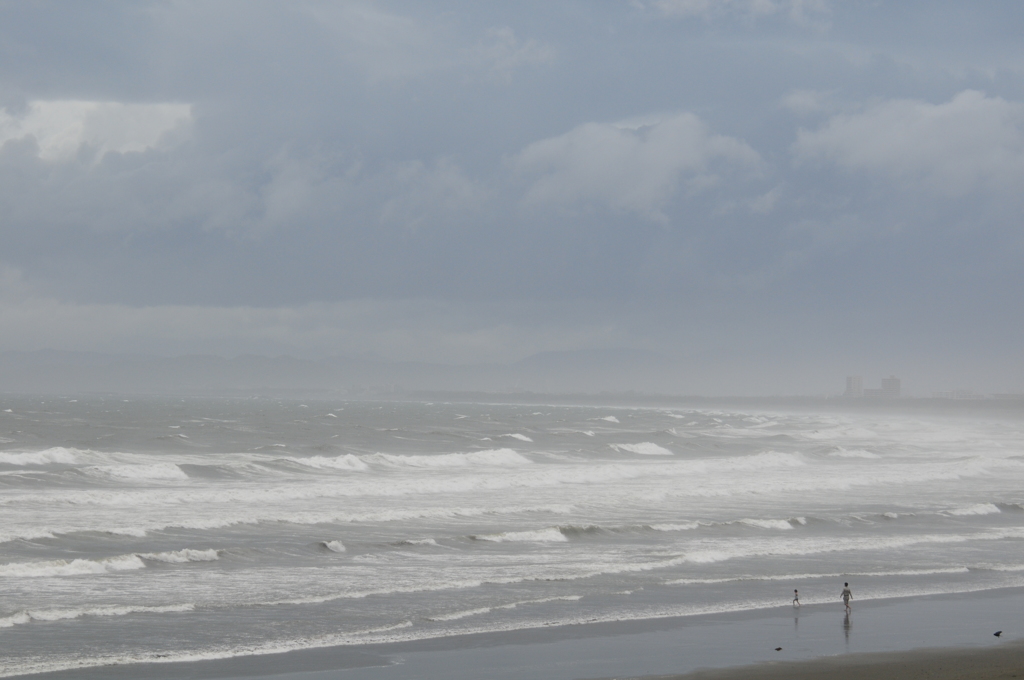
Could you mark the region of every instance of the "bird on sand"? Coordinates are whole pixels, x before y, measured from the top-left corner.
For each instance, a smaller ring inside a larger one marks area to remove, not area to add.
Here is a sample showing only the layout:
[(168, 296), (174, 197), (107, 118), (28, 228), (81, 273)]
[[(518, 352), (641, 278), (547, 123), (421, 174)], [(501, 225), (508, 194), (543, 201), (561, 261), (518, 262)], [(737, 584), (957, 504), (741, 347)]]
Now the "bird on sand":
[(1003, 631), (1001, 629), (993, 634), (994, 636), (999, 637), (1001, 636)]

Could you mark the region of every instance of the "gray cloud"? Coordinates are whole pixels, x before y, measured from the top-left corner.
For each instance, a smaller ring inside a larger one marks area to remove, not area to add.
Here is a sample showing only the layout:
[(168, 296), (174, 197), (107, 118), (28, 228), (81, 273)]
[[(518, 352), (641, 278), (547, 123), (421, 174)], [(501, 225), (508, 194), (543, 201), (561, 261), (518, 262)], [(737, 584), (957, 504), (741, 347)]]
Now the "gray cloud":
[(693, 195), (722, 180), (712, 168), (718, 161), (724, 166), (754, 167), (761, 160), (756, 152), (741, 140), (711, 133), (694, 114), (682, 113), (645, 125), (587, 123), (557, 137), (532, 143), (514, 158), (513, 167), (521, 174), (535, 176), (525, 194), (526, 203), (532, 204), (598, 201), (618, 210), (629, 210), (666, 220), (660, 209), (679, 191)]

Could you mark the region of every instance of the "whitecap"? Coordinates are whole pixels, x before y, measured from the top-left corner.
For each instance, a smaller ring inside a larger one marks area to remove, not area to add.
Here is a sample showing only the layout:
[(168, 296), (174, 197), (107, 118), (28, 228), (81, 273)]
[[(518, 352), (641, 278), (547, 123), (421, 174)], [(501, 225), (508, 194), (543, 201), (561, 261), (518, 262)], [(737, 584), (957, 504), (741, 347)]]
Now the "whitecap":
[(614, 449), (635, 454), (646, 455), (670, 456), (673, 455), (671, 451), (652, 442), (643, 442), (635, 444), (609, 444)]
[(62, 447), (54, 447), (42, 451), (34, 452), (0, 452), (0, 463), (16, 465), (76, 464), (79, 460), (79, 451)]
[(188, 475), (177, 465), (170, 463), (154, 463), (142, 465), (107, 465), (87, 467), (84, 471), (91, 474), (101, 474), (106, 476), (129, 480), (179, 480), (188, 479)]
[(178, 605), (150, 606), (106, 606), (72, 609), (23, 610), (11, 616), (0, 618), (0, 629), (29, 623), (33, 621), (49, 622), (73, 619), (88, 616), (119, 616), (137, 613), (164, 613), (193, 611), (196, 606), (192, 604), (182, 604)]
[(879, 455), (863, 449), (856, 449), (848, 450), (838, 446), (835, 451), (830, 452), (829, 455), (833, 457), (870, 459), (881, 459)]
[(690, 522), (682, 523), (663, 523), (650, 525), (650, 528), (657, 531), (669, 532), (674, 531), (683, 531), (692, 530), (697, 528), (702, 525), (694, 520)]
[(316, 456), (308, 457), (289, 457), (284, 459), (304, 466), (318, 469), (365, 470), (369, 467), (362, 459), (352, 454), (346, 454), (335, 457)]
[(333, 540), (329, 541), (324, 541), (320, 544), (329, 550), (336, 553), (341, 553), (346, 552), (346, 548), (343, 543), (339, 540)]
[(568, 538), (556, 527), (550, 527), (544, 529), (528, 531), (508, 532), (493, 534), (476, 535), (471, 538), (492, 542), (567, 542)]
[(774, 519), (754, 519), (746, 518), (740, 520), (738, 523), (758, 528), (784, 530), (792, 530), (793, 526), (788, 520)]
[(42, 561), (32, 562), (11, 563), (0, 565), (0, 577), (24, 577), (28, 578), (62, 576), (71, 576), (89, 574), (98, 574), (121, 571), (143, 569), (146, 565), (137, 555), (131, 554), (97, 560), (83, 559)]
[(983, 503), (965, 507), (946, 510), (946, 514), (958, 516), (969, 516), (995, 514), (1002, 512), (995, 504), (989, 503)]
[(380, 453), (366, 458), (379, 461), (392, 465), (424, 468), (441, 467), (463, 467), (473, 465), (483, 465), (507, 467), (532, 464), (529, 459), (511, 449), (504, 448), (462, 453), (441, 454), (433, 455), (404, 455)]
[(500, 436), (514, 438), (521, 441), (528, 442), (534, 442), (531, 438), (525, 435), (517, 433), (513, 433), (509, 434), (502, 435)]
[(180, 550), (155, 553), (139, 553), (138, 557), (145, 559), (169, 563), (180, 563), (210, 561), (215, 561), (219, 559), (219, 551), (214, 549), (201, 550), (185, 548)]
[(416, 545), (439, 546), (435, 539), (429, 538), (423, 539), (406, 539), (399, 542), (399, 544), (404, 545)]

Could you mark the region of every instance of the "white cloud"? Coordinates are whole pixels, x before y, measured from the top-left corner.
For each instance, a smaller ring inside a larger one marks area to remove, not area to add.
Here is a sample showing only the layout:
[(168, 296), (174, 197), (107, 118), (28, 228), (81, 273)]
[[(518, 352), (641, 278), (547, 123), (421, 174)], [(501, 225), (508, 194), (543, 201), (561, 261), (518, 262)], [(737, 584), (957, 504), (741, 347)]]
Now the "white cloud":
[(649, 125), (586, 123), (560, 136), (530, 144), (513, 159), (513, 168), (532, 181), (525, 198), (528, 204), (591, 202), (606, 203), (616, 209), (633, 211), (660, 219), (662, 208), (682, 187), (695, 194), (718, 180), (718, 167), (753, 167), (759, 162), (759, 155), (743, 141), (730, 137), (712, 134), (698, 117), (690, 113), (680, 113)]
[(37, 100), (29, 103), (25, 112), (15, 116), (0, 108), (0, 145), (10, 140), (33, 137), (38, 145), (40, 157), (48, 161), (63, 161), (74, 157), (83, 144), (95, 149), (98, 157), (107, 152), (137, 152), (159, 145), (164, 135), (191, 121), (191, 106), (187, 104), (169, 103), (140, 104), (113, 102), (70, 100)]
[(890, 100), (873, 105), (859, 113), (832, 116), (818, 131), (801, 130), (793, 147), (794, 156), (800, 163), (823, 162), (832, 163), (846, 170), (872, 173), (899, 180), (905, 184), (956, 197), (981, 189), (1018, 192), (1024, 187), (1024, 105), (970, 90), (958, 94), (948, 102), (938, 105), (918, 100)]

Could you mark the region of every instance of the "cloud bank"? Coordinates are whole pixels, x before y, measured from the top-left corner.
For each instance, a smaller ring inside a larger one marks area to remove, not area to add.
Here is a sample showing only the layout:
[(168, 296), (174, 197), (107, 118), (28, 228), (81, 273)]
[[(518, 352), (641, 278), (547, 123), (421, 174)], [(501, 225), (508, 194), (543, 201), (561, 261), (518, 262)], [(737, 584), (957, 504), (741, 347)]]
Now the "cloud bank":
[(1024, 11), (1013, 6), (978, 7), (967, 16), (956, 3), (904, 3), (899, 8), (798, 0), (667, 0), (660, 2), (539, 4), (506, 9), (457, 3), (186, 2), (4, 5), (0, 11), (0, 293), (4, 323), (0, 349), (75, 348), (109, 351), (333, 354), (374, 351), (387, 358), (432, 361), (515, 361), (538, 351), (629, 347), (660, 352), (694, 369), (678, 391), (712, 391), (727, 380), (735, 391), (829, 391), (847, 374), (901, 374), (924, 389), (936, 388), (1013, 389), (1024, 325), (1015, 293), (1024, 286), (1019, 216), (1024, 167), (1024, 61), (1018, 38)]

